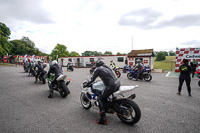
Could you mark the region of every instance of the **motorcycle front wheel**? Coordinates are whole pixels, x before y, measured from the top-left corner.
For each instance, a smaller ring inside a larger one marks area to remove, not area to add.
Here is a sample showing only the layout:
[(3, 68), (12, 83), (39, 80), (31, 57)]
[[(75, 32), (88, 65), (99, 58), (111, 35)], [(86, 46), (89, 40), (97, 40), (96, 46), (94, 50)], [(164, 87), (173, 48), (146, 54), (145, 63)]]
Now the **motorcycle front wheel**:
[(81, 93), (80, 98), (81, 106), (82, 104), (83, 108), (87, 109), (87, 110), (91, 108), (92, 106), (91, 102), (87, 96), (86, 97), (86, 93)]
[(144, 80), (148, 82), (152, 80), (152, 76), (149, 74), (145, 74), (144, 76)]
[(125, 114), (120, 114), (118, 113), (117, 115), (120, 120), (125, 123), (129, 125), (131, 125), (135, 124), (140, 120), (141, 116), (141, 111), (139, 107), (135, 102), (128, 99), (123, 99), (125, 100), (122, 100), (118, 102), (119, 106), (126, 110), (127, 113)]

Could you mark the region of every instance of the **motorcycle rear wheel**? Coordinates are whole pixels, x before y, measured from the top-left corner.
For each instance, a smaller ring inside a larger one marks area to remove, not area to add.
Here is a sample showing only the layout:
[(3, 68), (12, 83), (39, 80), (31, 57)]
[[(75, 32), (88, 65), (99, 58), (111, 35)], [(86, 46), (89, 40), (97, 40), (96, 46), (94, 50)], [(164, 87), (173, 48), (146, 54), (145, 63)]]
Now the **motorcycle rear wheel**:
[(118, 118), (123, 122), (126, 124), (131, 125), (135, 124), (140, 120), (141, 116), (141, 111), (139, 107), (135, 102), (128, 99), (125, 99), (118, 102), (118, 103), (121, 107), (125, 108), (128, 113), (129, 114), (124, 115), (120, 114), (117, 114)]
[(119, 79), (121, 75), (121, 73), (119, 71), (115, 71), (116, 74)]
[(89, 109), (92, 107), (91, 101), (89, 100), (85, 93), (81, 93), (80, 98), (81, 104), (83, 107), (84, 108), (88, 110)]
[(144, 76), (144, 80), (148, 82), (152, 80), (152, 76), (149, 74), (145, 74)]
[(199, 88), (200, 86), (200, 79), (198, 82)]
[(129, 72), (127, 75), (127, 78), (130, 80), (134, 79), (133, 78)]
[(62, 82), (60, 86), (58, 87), (60, 87), (60, 91), (59, 92), (62, 98), (66, 98), (69, 93), (69, 89), (67, 85), (63, 82)]

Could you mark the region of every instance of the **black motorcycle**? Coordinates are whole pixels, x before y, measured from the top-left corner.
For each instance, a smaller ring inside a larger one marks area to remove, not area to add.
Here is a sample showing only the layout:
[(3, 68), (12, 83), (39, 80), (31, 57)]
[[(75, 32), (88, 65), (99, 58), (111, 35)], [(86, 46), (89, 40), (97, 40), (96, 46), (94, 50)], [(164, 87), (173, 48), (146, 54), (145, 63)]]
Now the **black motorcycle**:
[(46, 83), (47, 73), (45, 70), (41, 72), (40, 73), (38, 79), (39, 77), (39, 81), (43, 82), (44, 85)]
[(30, 75), (34, 77), (37, 75), (36, 68), (37, 67), (31, 67), (28, 69), (30, 69), (29, 71), (28, 78)]
[(27, 63), (25, 63), (23, 67), (25, 72), (28, 73), (29, 68), (29, 64)]
[(74, 69), (72, 64), (68, 65), (67, 66), (67, 71), (73, 71)]
[[(69, 93), (70, 95), (70, 92), (68, 86), (70, 82), (70, 80), (66, 81), (65, 80), (67, 76), (65, 75), (61, 75), (57, 78), (56, 82), (57, 81), (53, 87), (54, 90), (59, 92), (62, 98), (66, 98)], [(56, 76), (54, 74), (50, 74), (50, 76), (51, 77), (47, 78), (49, 89), (50, 87), (50, 86), (53, 80), (54, 80), (54, 76)]]

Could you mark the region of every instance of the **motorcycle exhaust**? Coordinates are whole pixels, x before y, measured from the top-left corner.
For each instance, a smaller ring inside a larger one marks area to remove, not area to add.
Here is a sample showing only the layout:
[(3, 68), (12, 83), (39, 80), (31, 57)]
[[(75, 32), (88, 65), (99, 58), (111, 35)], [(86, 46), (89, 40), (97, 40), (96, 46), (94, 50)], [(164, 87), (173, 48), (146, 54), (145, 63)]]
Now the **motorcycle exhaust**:
[(67, 87), (68, 86), (71, 80), (70, 77), (69, 79), (66, 83)]
[(134, 100), (132, 99), (136, 98), (136, 94), (133, 94), (129, 96), (128, 99)]

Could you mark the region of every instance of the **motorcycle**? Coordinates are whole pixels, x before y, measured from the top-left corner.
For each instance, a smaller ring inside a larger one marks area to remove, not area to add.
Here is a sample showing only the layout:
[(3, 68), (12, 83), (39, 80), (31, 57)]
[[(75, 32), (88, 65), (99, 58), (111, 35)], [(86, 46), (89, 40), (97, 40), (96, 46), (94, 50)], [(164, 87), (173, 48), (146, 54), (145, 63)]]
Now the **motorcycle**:
[(195, 73), (196, 75), (197, 73), (197, 77), (199, 78), (198, 84), (200, 88), (200, 67), (198, 67)]
[[(126, 92), (129, 92), (133, 90), (139, 86), (137, 85), (135, 86), (120, 86), (119, 90), (111, 95), (107, 100), (106, 110), (106, 114), (107, 113), (113, 114), (116, 113), (119, 119), (123, 122), (130, 125), (136, 124), (140, 119), (141, 117), (141, 111), (139, 106), (133, 100), (136, 96), (136, 94), (132, 94), (128, 97), (124, 97), (124, 95), (122, 95)], [(83, 83), (81, 88), (82, 90), (80, 97), (80, 101), (84, 109), (88, 110), (93, 106), (94, 106), (98, 107), (99, 105), (97, 99), (97, 97), (101, 95), (103, 92), (105, 88), (105, 86), (103, 82), (101, 81), (94, 83), (90, 86), (86, 86), (88, 81), (87, 81)]]
[(67, 71), (73, 71), (74, 69), (72, 64), (68, 65), (67, 66)]
[(24, 66), (24, 70), (27, 74), (29, 69), (29, 64), (27, 63), (25, 63)]
[(31, 73), (31, 76), (35, 77), (37, 75), (36, 71), (34, 67), (31, 67), (29, 71), (30, 71), (28, 75), (29, 77), (30, 75)]
[[(56, 82), (57, 81), (55, 84), (55, 87), (53, 87), (54, 90), (59, 92), (62, 98), (66, 98), (69, 93), (70, 95), (70, 92), (68, 86), (70, 82), (70, 80), (66, 81), (65, 80), (67, 77), (67, 75), (61, 75), (57, 78)], [(47, 78), (49, 89), (51, 86), (51, 84), (54, 79), (55, 75), (54, 74), (50, 74), (50, 76), (51, 77)]]
[(152, 73), (151, 72), (150, 66), (144, 66), (143, 71), (148, 73)]
[[(144, 80), (149, 82), (150, 80), (151, 82), (152, 78), (151, 74), (145, 71), (145, 69), (143, 69), (139, 77), (140, 80)], [(138, 71), (137, 73), (137, 70), (131, 69), (127, 75), (127, 77), (130, 81), (131, 80), (134, 78), (136, 79)]]
[(123, 73), (125, 73), (131, 69), (132, 68), (128, 65), (125, 65), (123, 69), (122, 68)]
[(40, 72), (39, 77), (38, 75), (39, 81), (42, 81), (44, 85), (46, 83), (47, 73), (45, 70), (42, 72)]

